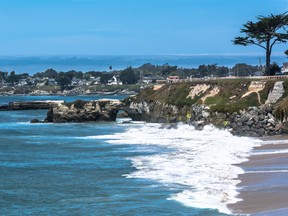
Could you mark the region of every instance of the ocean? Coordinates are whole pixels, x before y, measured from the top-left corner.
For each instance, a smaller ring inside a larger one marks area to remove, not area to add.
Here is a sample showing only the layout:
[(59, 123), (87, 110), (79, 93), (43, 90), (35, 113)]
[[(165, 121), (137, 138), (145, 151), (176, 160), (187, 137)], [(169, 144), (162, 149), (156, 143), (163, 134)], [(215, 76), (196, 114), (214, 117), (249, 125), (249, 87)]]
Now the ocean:
[[(149, 56), (141, 55), (119, 56), (33, 56), (0, 56), (0, 71), (9, 72), (14, 71), (17, 73), (25, 73), (34, 74), (38, 72), (42, 72), (50, 68), (52, 68), (58, 71), (65, 71), (73, 70), (85, 72), (90, 71), (109, 71), (109, 66), (112, 66), (112, 70), (117, 70), (124, 69), (130, 66), (134, 67), (138, 67), (146, 63), (158, 65), (168, 64), (186, 68), (198, 68), (199, 65), (204, 64), (215, 64), (222, 66), (232, 67), (238, 63), (244, 63), (252, 65), (265, 65), (265, 57), (262, 55), (243, 55), (228, 54), (224, 55), (153, 55)], [(271, 55), (271, 62), (275, 62), (280, 66), (282, 66), (284, 62), (287, 62), (287, 56)]]
[[(30, 119), (44, 119), (47, 111), (43, 110), (31, 111), (4, 111), (0, 113), (0, 215), (132, 215), (178, 215), (221, 216), (232, 214), (227, 205), (240, 201), (238, 197), (239, 192), (236, 185), (240, 182), (236, 177), (245, 172), (241, 167), (234, 165), (246, 161), (253, 148), (261, 144), (260, 140), (249, 138), (233, 136), (227, 131), (208, 126), (201, 131), (196, 131), (191, 125), (179, 124), (171, 128), (166, 125), (141, 122), (132, 122), (127, 124), (123, 119), (118, 118), (116, 122), (108, 123), (65, 123), (55, 124), (51, 123), (29, 124)], [(100, 99), (102, 96), (0, 96), (0, 105), (12, 101), (35, 100), (59, 100), (72, 101), (78, 99)], [(121, 99), (125, 96), (105, 96), (105, 98)]]

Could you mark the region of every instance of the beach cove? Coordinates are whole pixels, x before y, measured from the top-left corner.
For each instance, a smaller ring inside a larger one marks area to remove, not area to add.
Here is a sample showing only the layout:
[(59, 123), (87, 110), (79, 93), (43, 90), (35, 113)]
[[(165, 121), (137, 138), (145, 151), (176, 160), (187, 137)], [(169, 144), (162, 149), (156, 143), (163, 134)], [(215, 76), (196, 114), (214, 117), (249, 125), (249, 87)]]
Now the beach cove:
[(239, 164), (245, 170), (244, 174), (239, 175), (239, 180), (242, 182), (238, 184), (240, 194), (238, 197), (242, 199), (242, 200), (233, 205), (230, 206), (234, 213), (240, 214), (263, 215), (286, 215), (288, 212), (287, 205), (288, 207), (288, 195), (287, 174), (288, 160), (287, 162), (288, 150), (288, 136), (277, 136), (273, 137), (261, 138), (261, 145), (253, 149), (249, 157), (249, 161)]
[[(227, 131), (217, 129), (211, 126), (206, 127), (201, 131), (196, 130), (191, 126), (183, 124), (170, 125), (150, 123), (133, 122), (122, 124), (119, 118), (116, 123), (29, 124), (33, 116), (41, 120), (47, 111), (43, 110), (36, 111), (7, 111), (1, 112), (1, 127), (2, 153), (3, 157), (0, 164), (3, 171), (3, 175), (1, 191), (3, 200), (1, 210), (3, 214), (14, 215), (13, 211), (20, 211), (28, 214), (51, 213), (68, 212), (92, 213), (94, 209), (101, 214), (117, 214), (122, 213), (126, 215), (149, 214), (153, 211), (160, 215), (171, 214), (175, 211), (184, 215), (209, 215), (246, 214), (264, 215), (268, 212), (286, 212), (285, 207), (287, 203), (287, 188), (285, 183), (287, 166), (287, 145), (285, 136), (274, 136), (266, 138), (250, 138), (233, 136)], [(118, 169), (113, 164), (114, 159), (120, 163), (120, 168), (125, 172), (115, 173), (116, 183), (110, 192), (100, 192), (98, 187), (109, 187), (110, 170)], [(2, 98), (6, 100), (38, 99), (42, 96), (11, 96)], [(59, 193), (52, 195), (46, 189), (62, 184), (63, 190)], [(14, 180), (8, 183), (7, 179), (13, 179), (14, 172), (22, 172), (22, 177), (17, 180), (20, 184), (16, 184)], [(73, 181), (66, 182), (65, 178), (77, 177), (79, 172), (83, 175), (81, 182)], [(35, 203), (35, 197), (38, 197), (45, 192), (48, 196)], [(72, 157), (68, 156), (64, 151), (80, 151)], [(20, 198), (25, 196), (25, 203), (18, 199), (13, 198), (12, 191)], [(106, 208), (107, 205), (118, 205), (115, 211)], [(16, 200), (16, 208), (12, 207), (9, 200)], [(80, 96), (65, 97), (69, 102)], [(107, 175), (107, 183), (97, 180), (98, 177), (102, 179)], [(33, 151), (33, 156), (26, 157), (26, 151)], [(112, 156), (112, 161), (105, 165), (100, 165), (100, 161), (107, 163)], [(95, 180), (98, 186), (90, 182), (92, 175)], [(107, 160), (100, 155), (103, 150), (106, 155)], [(62, 173), (57, 177), (53, 177), (55, 172)], [(85, 187), (95, 190), (91, 196), (91, 189), (86, 191)], [(49, 178), (48, 188), (44, 185)], [(70, 164), (74, 168), (68, 172)], [(39, 176), (39, 168), (44, 171)], [(79, 190), (71, 190), (77, 185)], [(23, 147), (24, 152), (16, 150)], [(41, 187), (34, 187), (31, 182), (36, 185)], [(118, 96), (111, 96), (114, 100)], [(84, 97), (89, 100), (89, 95)], [(9, 193), (6, 188), (11, 188)], [(25, 193), (23, 187), (27, 188)], [(151, 208), (147, 209), (148, 204)], [(150, 201), (154, 202), (153, 206)]]

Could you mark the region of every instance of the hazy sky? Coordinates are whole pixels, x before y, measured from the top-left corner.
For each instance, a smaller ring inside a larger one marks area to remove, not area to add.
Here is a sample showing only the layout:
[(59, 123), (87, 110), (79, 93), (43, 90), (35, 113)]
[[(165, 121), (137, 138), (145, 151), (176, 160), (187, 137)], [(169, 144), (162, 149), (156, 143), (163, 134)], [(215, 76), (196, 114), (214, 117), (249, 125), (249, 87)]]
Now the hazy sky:
[[(236, 46), (231, 43), (232, 38), (239, 35), (239, 29), (249, 20), (255, 20), (255, 16), (259, 15), (280, 14), (288, 10), (288, 0), (0, 0), (0, 29), (1, 33), (0, 48), (0, 55), (60, 55), (64, 54), (73, 55), (136, 55), (181, 54), (211, 54), (234, 53), (255, 53), (263, 52), (262, 48)], [(275, 47), (274, 52), (282, 52), (288, 48), (288, 44)]]

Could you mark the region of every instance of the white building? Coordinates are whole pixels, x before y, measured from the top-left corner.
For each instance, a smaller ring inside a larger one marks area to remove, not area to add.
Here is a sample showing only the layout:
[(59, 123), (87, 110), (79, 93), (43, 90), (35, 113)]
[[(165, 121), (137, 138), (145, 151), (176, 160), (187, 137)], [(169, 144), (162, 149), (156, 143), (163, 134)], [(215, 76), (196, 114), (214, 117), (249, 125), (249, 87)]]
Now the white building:
[(122, 85), (123, 84), (120, 80), (119, 81), (115, 75), (114, 75), (111, 80), (108, 81), (108, 85)]

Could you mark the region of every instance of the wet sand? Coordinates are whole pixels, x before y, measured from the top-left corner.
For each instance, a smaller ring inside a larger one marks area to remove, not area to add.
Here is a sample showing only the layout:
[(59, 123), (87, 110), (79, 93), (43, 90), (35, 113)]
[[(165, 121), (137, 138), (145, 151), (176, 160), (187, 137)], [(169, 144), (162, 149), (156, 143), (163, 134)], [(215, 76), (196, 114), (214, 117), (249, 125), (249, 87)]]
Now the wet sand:
[[(229, 207), (234, 214), (247, 214), (263, 216), (266, 215), (288, 215), (288, 141), (288, 136), (284, 137), (273, 137), (263, 139), (264, 142), (270, 142), (254, 149), (252, 156), (249, 157), (249, 161), (243, 163), (239, 165), (245, 170), (245, 174), (239, 176), (241, 183), (237, 185), (240, 193), (238, 197), (243, 200), (235, 204), (229, 205)], [(282, 144), (278, 142), (282, 140), (286, 140)]]

